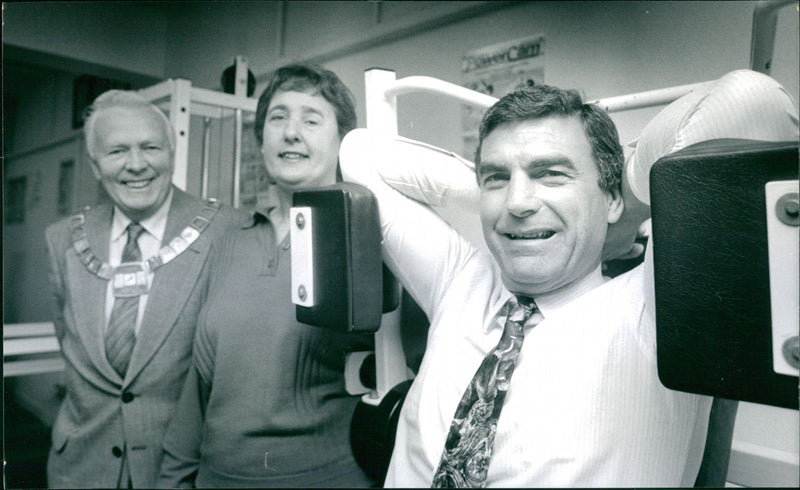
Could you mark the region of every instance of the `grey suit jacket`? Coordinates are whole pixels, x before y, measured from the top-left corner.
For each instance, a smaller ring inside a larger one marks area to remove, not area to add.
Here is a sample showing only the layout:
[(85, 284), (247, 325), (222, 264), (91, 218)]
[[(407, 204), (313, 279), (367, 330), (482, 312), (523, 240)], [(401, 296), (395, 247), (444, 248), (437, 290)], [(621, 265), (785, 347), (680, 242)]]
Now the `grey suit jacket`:
[[(245, 214), (224, 205), (203, 233), (185, 252), (155, 271), (147, 304), (130, 363), (123, 380), (106, 360), (104, 342), (106, 281), (89, 272), (81, 262), (73, 248), (69, 218), (48, 227), (46, 237), (49, 250), (55, 327), (66, 363), (65, 373), (66, 395), (52, 429), (52, 445), (48, 461), (48, 486), (80, 488), (116, 486), (122, 467), (122, 452), (126, 447), (131, 479), (134, 487), (153, 487), (158, 474), (162, 453), (162, 440), (172, 415), (190, 363), (197, 315), (205, 298), (210, 250), (232, 227), (240, 225)], [(99, 259), (107, 261), (113, 206), (107, 203), (85, 211), (85, 229), (91, 248)], [(167, 243), (197, 216), (205, 203), (173, 187), (174, 193), (168, 215), (163, 244)]]

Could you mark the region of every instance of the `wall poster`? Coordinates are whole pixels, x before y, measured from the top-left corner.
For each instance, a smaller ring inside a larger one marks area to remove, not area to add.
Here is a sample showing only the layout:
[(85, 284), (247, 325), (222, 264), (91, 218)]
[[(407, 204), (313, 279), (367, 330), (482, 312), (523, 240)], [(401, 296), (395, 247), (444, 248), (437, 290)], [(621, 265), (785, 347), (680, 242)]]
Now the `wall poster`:
[[(544, 83), (544, 58), (545, 36), (541, 34), (483, 47), (466, 53), (462, 59), (462, 86), (498, 98), (519, 88)], [(462, 117), (463, 143), (463, 156), (472, 160), (477, 146), (479, 122), (485, 110), (464, 106)]]

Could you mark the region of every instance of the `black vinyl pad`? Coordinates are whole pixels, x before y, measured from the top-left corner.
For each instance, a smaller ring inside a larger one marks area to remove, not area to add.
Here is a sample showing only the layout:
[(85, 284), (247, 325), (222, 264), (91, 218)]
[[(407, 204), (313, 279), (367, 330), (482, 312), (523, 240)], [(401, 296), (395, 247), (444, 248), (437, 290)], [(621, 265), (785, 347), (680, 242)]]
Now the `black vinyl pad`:
[(775, 373), (773, 368), (770, 291), (765, 196), (764, 184), (771, 181), (798, 179), (798, 142), (771, 143), (742, 140), (714, 140), (693, 145), (661, 159), (653, 165), (650, 178), (656, 306), (658, 372), (662, 383), (670, 389), (798, 409), (798, 377)]

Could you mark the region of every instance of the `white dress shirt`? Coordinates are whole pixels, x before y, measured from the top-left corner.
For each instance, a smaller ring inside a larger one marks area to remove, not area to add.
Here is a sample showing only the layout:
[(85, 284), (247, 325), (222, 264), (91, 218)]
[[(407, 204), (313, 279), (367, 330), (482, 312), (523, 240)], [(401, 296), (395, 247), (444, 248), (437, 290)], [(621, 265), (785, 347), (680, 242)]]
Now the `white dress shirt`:
[[(137, 241), (144, 261), (157, 254), (161, 247), (173, 194), (171, 190), (163, 205), (151, 216), (139, 222), (144, 231), (139, 237)], [(115, 204), (113, 214), (109, 248), (109, 263), (113, 268), (120, 265), (124, 248), (127, 242), (127, 228), (131, 221)], [(110, 280), (107, 287), (105, 307), (105, 324), (107, 328), (115, 300), (113, 289), (113, 280)], [(138, 334), (149, 295), (145, 293), (139, 297), (138, 312), (135, 324), (135, 333)], [(152, 286), (154, 271), (148, 271), (147, 277), (148, 287)]]
[[(598, 269), (564, 291), (535, 298), (545, 320), (527, 331), (500, 417), (486, 483), (489, 487), (578, 486), (692, 486), (701, 463), (711, 398), (669, 390), (659, 383), (656, 363), (654, 314), (651, 301), (652, 265), (648, 263), (610, 281)], [(503, 319), (497, 315), (511, 294), (502, 284), (500, 272), (491, 255), (466, 240), (426, 206), (399, 194), (391, 185), (425, 203), (475, 210), (477, 203), (477, 187), (468, 163), (444, 151), (427, 149), (399, 138), (386, 140), (366, 130), (356, 130), (345, 137), (339, 157), (345, 179), (367, 185), (378, 199), (382, 224), (384, 259), (426, 313), (431, 322), (425, 356), (402, 409), (392, 457), (385, 486), (430, 487), (458, 402), (484, 357), (500, 340)]]

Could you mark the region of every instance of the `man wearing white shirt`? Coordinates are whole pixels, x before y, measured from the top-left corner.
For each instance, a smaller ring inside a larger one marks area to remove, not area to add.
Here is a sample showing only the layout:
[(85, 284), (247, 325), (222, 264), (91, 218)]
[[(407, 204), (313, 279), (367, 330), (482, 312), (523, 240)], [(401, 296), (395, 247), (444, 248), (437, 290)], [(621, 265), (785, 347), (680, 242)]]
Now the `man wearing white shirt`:
[(234, 209), (193, 197), (172, 185), (174, 132), (163, 112), (135, 93), (112, 90), (96, 98), (85, 126), (86, 144), (94, 174), (113, 202), (93, 206), (48, 227), (46, 235), (50, 259), (54, 326), (66, 362), (65, 373), (66, 395), (54, 424), (47, 473), (49, 487), (88, 488), (153, 488), (160, 467), (163, 435), (172, 416), (190, 362), (197, 315), (205, 297), (211, 250), (242, 217)]
[[(155, 256), (161, 247), (166, 223), (167, 216), (172, 199), (172, 193), (169, 193), (162, 206), (152, 216), (138, 221), (144, 231), (138, 238), (138, 243), (143, 257)], [(132, 221), (119, 208), (115, 208), (112, 220), (109, 249), (109, 264), (113, 267), (119, 266), (122, 262), (123, 251), (127, 240), (127, 230)], [(113, 282), (109, 281), (107, 287), (105, 313), (106, 322), (110, 319), (114, 303)], [(149, 295), (145, 293), (140, 296), (135, 324), (135, 332), (138, 333)], [(154, 271), (147, 271), (148, 282), (152, 282)]]
[[(368, 186), (379, 200), (385, 260), (429, 317), (431, 323), (425, 356), (402, 409), (394, 449), (386, 481), (386, 486), (430, 486), (434, 483), (505, 487), (544, 486), (692, 486), (699, 470), (711, 398), (668, 390), (657, 380), (651, 258), (648, 252), (643, 265), (610, 281), (600, 273), (607, 230), (623, 213), (620, 185), (623, 165), (616, 129), (601, 109), (584, 104), (577, 93), (540, 85), (504, 97), (482, 119), (476, 161), (478, 189), (463, 184), (476, 176), (468, 161), (398, 138), (385, 140), (365, 130), (356, 130), (342, 141), (341, 160), (344, 177)], [(532, 296), (542, 317), (524, 324), (524, 338), (500, 413), (482, 447), (491, 446), (488, 465), (480, 454), (467, 457), (460, 476), (443, 458), (446, 441), (469, 438), (463, 428), (453, 437), (453, 417), (479, 366), (500, 340), (508, 301), (514, 295)], [(491, 255), (471, 244), (425, 206), (402, 195), (397, 190), (421, 203), (467, 209), (479, 208), (484, 236)]]

